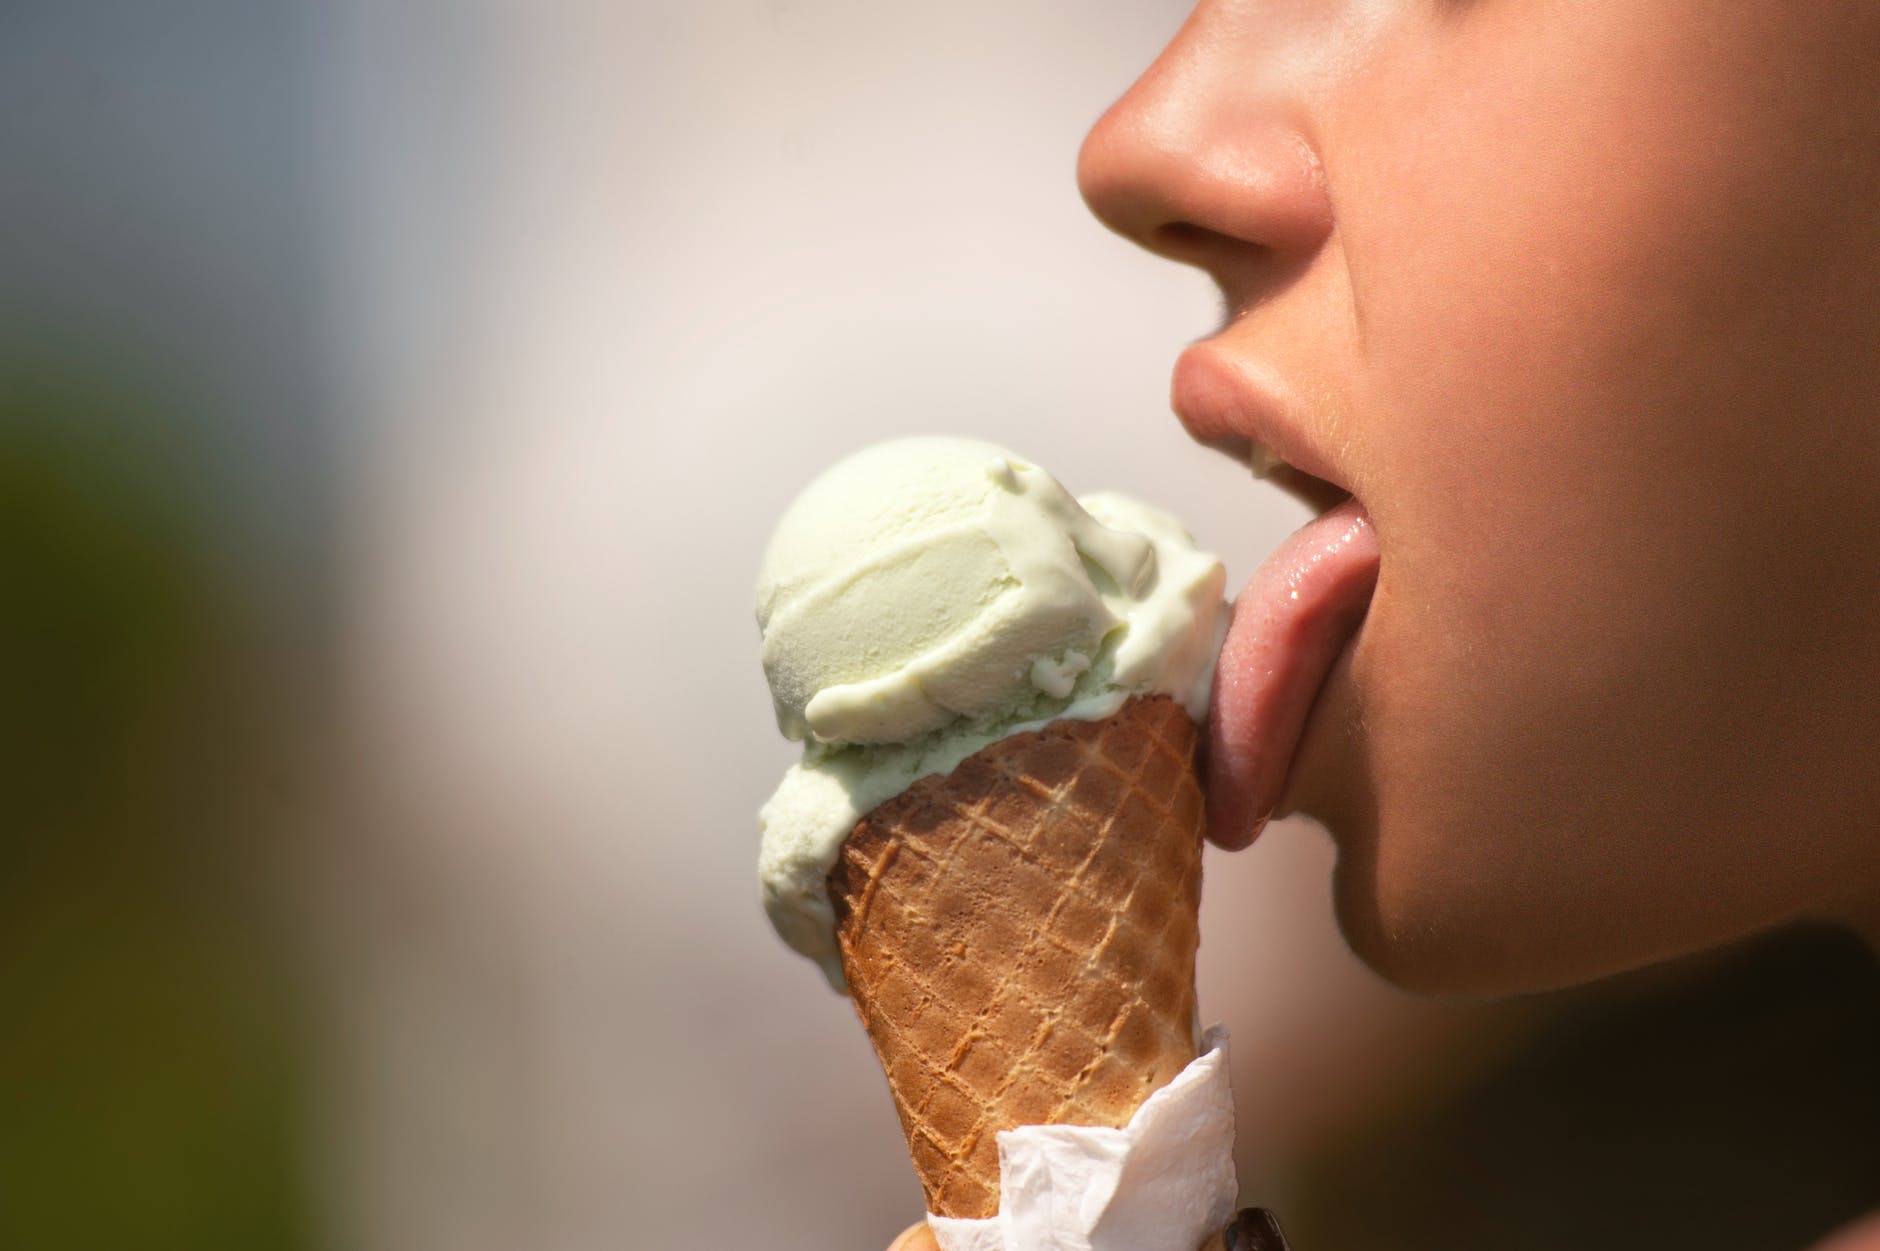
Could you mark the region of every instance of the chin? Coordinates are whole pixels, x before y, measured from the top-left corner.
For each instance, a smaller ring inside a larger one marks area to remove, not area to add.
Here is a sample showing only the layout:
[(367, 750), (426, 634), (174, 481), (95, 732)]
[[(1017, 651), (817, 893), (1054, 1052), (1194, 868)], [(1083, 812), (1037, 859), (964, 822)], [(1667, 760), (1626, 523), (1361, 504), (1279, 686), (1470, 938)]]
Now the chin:
[(1497, 978), (1492, 986), (1483, 984), (1480, 947), (1456, 934), (1453, 924), (1442, 924), (1425, 909), (1389, 907), (1380, 890), (1373, 841), (1333, 820), (1327, 822), (1339, 851), (1332, 879), (1334, 914), (1342, 937), (1356, 956), (1373, 972), (1399, 989), (1429, 995), (1496, 993), (1504, 989)]
[(1496, 970), (1483, 945), (1455, 933), (1450, 928), (1413, 915), (1394, 917), (1381, 908), (1369, 881), (1360, 873), (1349, 870), (1342, 857), (1333, 879), (1335, 917), (1341, 934), (1354, 954), (1376, 975), (1400, 990), (1428, 996), (1494, 996), (1541, 988)]
[[(1581, 984), (1648, 963), (1673, 951), (1641, 952), (1628, 948), (1608, 920), (1590, 927), (1512, 883), (1496, 888), (1479, 875), (1460, 873), (1452, 857), (1416, 869), (1398, 862), (1381, 868), (1375, 825), (1355, 824), (1335, 816), (1326, 822), (1338, 850), (1332, 885), (1335, 917), (1343, 938), (1356, 956), (1376, 974), (1399, 989), (1427, 996), (1495, 997), (1549, 991)], [(1438, 840), (1427, 845), (1451, 847), (1468, 844)]]
[[(1376, 974), (1399, 989), (1430, 996), (1492, 997), (1559, 989), (1597, 979), (1672, 953), (1650, 942), (1659, 936), (1616, 924), (1608, 895), (1586, 880), (1573, 884), (1534, 875), (1536, 858), (1506, 855), (1507, 848), (1544, 847), (1562, 835), (1538, 828), (1502, 804), (1493, 790), (1473, 791), (1454, 785), (1379, 785), (1388, 768), (1376, 737), (1388, 722), (1363, 695), (1348, 654), (1327, 679), (1295, 757), (1286, 808), (1325, 827), (1337, 852), (1332, 885), (1335, 918), (1347, 946)], [(1419, 767), (1414, 772), (1429, 777), (1435, 769)]]

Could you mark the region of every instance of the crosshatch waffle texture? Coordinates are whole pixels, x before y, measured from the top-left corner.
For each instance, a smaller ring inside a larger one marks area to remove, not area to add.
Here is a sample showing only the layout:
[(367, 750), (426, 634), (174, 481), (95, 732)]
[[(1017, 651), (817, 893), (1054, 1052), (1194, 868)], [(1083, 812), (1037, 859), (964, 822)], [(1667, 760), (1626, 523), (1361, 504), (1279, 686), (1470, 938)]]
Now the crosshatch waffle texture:
[(982, 1219), (998, 1212), (997, 1131), (1028, 1124), (1124, 1125), (1141, 1102), (1196, 1058), (1194, 977), (1204, 817), (1196, 772), (1197, 726), (1174, 700), (1157, 696), (1134, 699), (1103, 722), (1065, 720), (992, 744), (946, 775), (927, 778), (867, 815), (849, 835), (829, 879), (843, 964), (852, 996), (887, 1075), (932, 1214)]

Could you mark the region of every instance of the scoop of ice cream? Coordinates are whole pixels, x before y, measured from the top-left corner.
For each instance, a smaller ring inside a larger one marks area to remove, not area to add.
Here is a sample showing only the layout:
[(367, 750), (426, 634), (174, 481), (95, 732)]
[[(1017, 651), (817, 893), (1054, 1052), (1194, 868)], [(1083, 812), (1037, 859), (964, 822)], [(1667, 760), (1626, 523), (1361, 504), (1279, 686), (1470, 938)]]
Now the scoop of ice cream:
[(1165, 513), (1115, 493), (1074, 499), (1045, 471), (994, 444), (931, 436), (890, 442), (858, 452), (815, 479), (785, 512), (765, 554), (756, 597), (765, 668), (782, 732), (806, 742), (805, 755), (760, 815), (765, 837), (759, 867), (766, 907), (786, 942), (817, 959), (840, 985), (825, 878), (847, 833), (862, 814), (928, 774), (946, 772), (983, 745), (1058, 717), (1107, 717), (1131, 694), (1168, 693), (1202, 718), (1225, 622), (1224, 570)]
[(1029, 703), (1039, 693), (1062, 698), (1156, 577), (1156, 560), (1148, 538), (1103, 527), (1044, 472), (989, 444), (946, 438), (918, 438), (878, 445), (841, 462), (814, 481), (783, 516), (766, 554), (757, 600), (764, 662), (784, 734), (825, 743), (898, 743), (954, 722)]

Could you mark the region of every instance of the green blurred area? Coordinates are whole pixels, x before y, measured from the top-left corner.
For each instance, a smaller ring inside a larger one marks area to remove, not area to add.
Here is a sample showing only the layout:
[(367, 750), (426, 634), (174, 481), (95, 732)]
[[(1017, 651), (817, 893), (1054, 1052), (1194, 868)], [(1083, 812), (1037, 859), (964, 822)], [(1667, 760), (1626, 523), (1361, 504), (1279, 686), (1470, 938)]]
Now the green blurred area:
[(265, 884), (268, 836), (245, 799), (264, 736), (266, 671), (243, 641), (238, 589), (219, 565), (205, 501), (212, 485), (207, 450), (189, 444), (175, 403), (148, 389), (98, 381), (110, 370), (64, 376), (0, 368), (0, 759), (7, 761), (0, 799), (0, 1248), (294, 1248), (309, 1244), (302, 1150), (304, 1107), (296, 996)]

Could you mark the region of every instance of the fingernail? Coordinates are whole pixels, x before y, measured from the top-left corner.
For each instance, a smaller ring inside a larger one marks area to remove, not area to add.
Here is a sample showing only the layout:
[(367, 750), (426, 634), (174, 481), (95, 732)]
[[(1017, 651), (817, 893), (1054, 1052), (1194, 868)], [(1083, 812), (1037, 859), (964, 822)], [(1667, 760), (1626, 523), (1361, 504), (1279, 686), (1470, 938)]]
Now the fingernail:
[(1276, 1219), (1268, 1210), (1261, 1208), (1249, 1208), (1241, 1211), (1230, 1227), (1228, 1242), (1229, 1251), (1289, 1251), (1287, 1242)]

